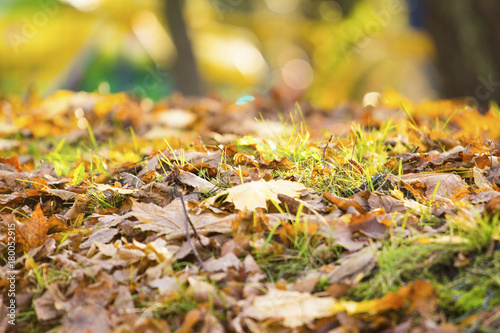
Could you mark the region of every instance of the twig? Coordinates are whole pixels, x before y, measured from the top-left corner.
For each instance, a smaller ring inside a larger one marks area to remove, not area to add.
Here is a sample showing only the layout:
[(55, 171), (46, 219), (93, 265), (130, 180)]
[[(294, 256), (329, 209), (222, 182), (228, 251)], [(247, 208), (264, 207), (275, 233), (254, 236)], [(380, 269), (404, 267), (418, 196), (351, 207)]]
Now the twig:
[(182, 192), (180, 192), (180, 197), (183, 210), (185, 219), (185, 229), (186, 233), (187, 241), (196, 257), (198, 260), (203, 270), (206, 271), (206, 269), (202, 260), (200, 256), (195, 247), (191, 241), (191, 239), (189, 231), (189, 227), (188, 223), (190, 224), (194, 232), (196, 238), (200, 239), (200, 243), (203, 247), (203, 244), (201, 244), (201, 240), (198, 235), (195, 228), (190, 220), (186, 210), (183, 197)]
[(329, 139), (323, 151), (323, 152), (322, 160), (324, 161), (325, 160), (326, 150), (328, 147), (333, 137), (333, 134), (332, 134)]

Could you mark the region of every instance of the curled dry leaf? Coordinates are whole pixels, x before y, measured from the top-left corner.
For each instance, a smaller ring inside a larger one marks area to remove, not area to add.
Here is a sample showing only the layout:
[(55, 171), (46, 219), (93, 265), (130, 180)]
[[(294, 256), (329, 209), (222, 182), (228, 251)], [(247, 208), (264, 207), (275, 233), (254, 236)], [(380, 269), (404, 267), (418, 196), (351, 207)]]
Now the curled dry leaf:
[(324, 193), (323, 196), (328, 200), (346, 212), (352, 206), (357, 212), (362, 213), (367, 213), (367, 205), (366, 200), (357, 195), (356, 195), (351, 198), (345, 198), (339, 197), (331, 193)]

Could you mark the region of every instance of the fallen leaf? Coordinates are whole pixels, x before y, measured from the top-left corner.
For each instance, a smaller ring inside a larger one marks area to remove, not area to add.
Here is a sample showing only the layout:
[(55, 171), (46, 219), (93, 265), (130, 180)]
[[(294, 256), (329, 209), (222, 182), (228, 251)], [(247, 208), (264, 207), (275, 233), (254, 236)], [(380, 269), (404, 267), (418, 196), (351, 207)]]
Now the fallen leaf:
[(417, 280), (412, 284), (402, 287), (395, 293), (389, 292), (382, 298), (363, 301), (359, 302), (347, 301), (341, 301), (333, 307), (334, 312), (338, 312), (345, 311), (349, 314), (362, 314), (360, 313), (374, 314), (381, 313), (393, 309), (399, 309), (405, 306), (410, 310), (415, 310), (425, 315), (426, 314), (432, 313), (436, 305), (436, 297), (434, 289), (430, 283), (421, 280)]
[[(173, 200), (169, 205), (162, 208), (154, 204), (147, 204), (136, 202), (133, 203), (132, 210), (130, 214), (134, 216), (143, 223), (134, 226), (144, 231), (152, 231), (167, 235), (167, 239), (176, 239), (185, 237), (185, 217), (180, 198)], [(232, 220), (234, 219), (234, 215), (226, 215), (216, 214), (209, 212), (204, 212), (197, 215), (190, 213), (188, 215), (195, 228), (198, 233), (204, 235), (211, 232), (227, 233), (231, 231), (230, 225)], [(190, 233), (194, 233), (190, 227), (189, 226)]]
[(373, 269), (375, 265), (375, 251), (370, 248), (365, 248), (342, 259), (340, 265), (335, 267), (332, 272), (328, 274), (328, 280), (332, 283), (343, 283), (347, 281), (349, 285), (350, 284), (358, 279), (360, 275), (365, 275)]
[(96, 229), (85, 242), (81, 243), (80, 248), (82, 249), (89, 248), (93, 243), (97, 241), (105, 244), (106, 243), (110, 242), (118, 232), (118, 230), (116, 229), (109, 228), (106, 228), (102, 229)]
[(195, 192), (202, 192), (202, 193), (216, 190), (219, 188), (217, 186), (204, 179), (193, 174), (189, 172), (184, 172), (180, 171), (179, 175), (177, 177), (181, 183), (188, 185), (194, 188)]
[(78, 307), (73, 310), (70, 315), (68, 314), (63, 320), (63, 324), (60, 330), (61, 332), (82, 333), (108, 333), (110, 326), (110, 322), (106, 311), (101, 307), (95, 304), (90, 304)]
[(204, 262), (205, 269), (209, 272), (216, 272), (220, 271), (227, 272), (228, 268), (233, 268), (237, 269), (241, 267), (241, 263), (237, 257), (231, 252), (219, 258), (215, 259), (216, 258), (211, 258)]
[[(455, 174), (435, 173), (423, 173), (419, 174), (412, 174), (402, 175), (400, 178), (402, 182), (408, 184), (408, 189), (415, 193), (420, 194), (430, 200), (434, 196), (439, 196), (447, 198), (453, 197), (458, 190), (467, 189), (468, 187), (467, 183), (459, 176)], [(394, 175), (394, 179), (398, 179)]]
[(304, 293), (293, 291), (271, 290), (265, 295), (255, 297), (253, 301), (249, 304), (244, 300), (239, 302), (243, 310), (241, 317), (249, 317), (261, 321), (268, 319), (282, 320), (284, 326), (292, 328), (311, 323), (314, 319), (331, 316), (333, 313), (333, 309), (337, 302), (333, 297), (318, 297), (314, 296), (309, 293)]
[(227, 195), (224, 201), (230, 202), (234, 203), (236, 209), (241, 210), (247, 209), (253, 211), (258, 208), (262, 208), (266, 209), (267, 205), (267, 200), (271, 200), (275, 202), (279, 203), (278, 194), (284, 194), (290, 197), (298, 197), (301, 191), (305, 189), (304, 185), (300, 183), (282, 180), (272, 180), (268, 182), (261, 180), (239, 185), (222, 192), (213, 197), (209, 198), (205, 201), (207, 204), (212, 205), (220, 198)]
[(44, 215), (42, 210), (39, 203), (38, 204), (30, 220), (24, 223), (20, 223), (16, 221), (16, 239), (17, 241), (25, 252), (33, 248), (43, 245), (47, 236), (47, 233), (49, 229), (49, 224), (47, 219)]
[(328, 200), (343, 210), (346, 211), (351, 207), (355, 209), (360, 213), (366, 213), (367, 211), (365, 207), (364, 202), (360, 201), (360, 197), (355, 195), (353, 198), (345, 198), (339, 197), (335, 195), (332, 193), (324, 193), (323, 196)]
[(373, 193), (372, 192), (368, 200), (368, 205), (369, 203), (371, 209), (383, 208), (386, 213), (402, 212), (402, 213), (406, 212), (406, 208), (402, 202), (393, 198), (389, 196), (384, 196)]

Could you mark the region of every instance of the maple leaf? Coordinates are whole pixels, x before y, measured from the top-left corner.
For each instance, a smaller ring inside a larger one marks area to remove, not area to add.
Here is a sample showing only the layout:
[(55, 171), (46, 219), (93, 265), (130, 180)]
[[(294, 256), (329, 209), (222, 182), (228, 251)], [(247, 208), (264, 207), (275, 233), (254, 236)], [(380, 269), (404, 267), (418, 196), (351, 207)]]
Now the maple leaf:
[(23, 251), (27, 251), (33, 248), (43, 245), (46, 239), (49, 226), (48, 219), (44, 215), (42, 210), (39, 203), (38, 204), (29, 221), (24, 223), (20, 223), (16, 221), (16, 239), (18, 243), (22, 246)]
[(227, 195), (224, 201), (228, 201), (234, 203), (235, 208), (239, 210), (243, 210), (247, 209), (251, 211), (255, 210), (257, 208), (267, 208), (267, 199), (269, 199), (278, 203), (282, 202), (278, 198), (278, 194), (284, 194), (290, 197), (298, 197), (300, 192), (305, 189), (304, 185), (300, 183), (282, 180), (272, 180), (266, 183), (264, 180), (260, 180), (239, 185), (222, 192), (215, 196), (207, 199), (205, 202), (212, 205), (221, 197)]
[[(144, 231), (152, 231), (167, 235), (167, 239), (173, 239), (185, 237), (185, 216), (182, 209), (182, 204), (179, 198), (163, 208), (157, 205), (134, 202), (132, 208), (131, 214), (143, 223), (135, 226)], [(208, 212), (197, 215), (192, 214), (188, 212), (188, 216), (199, 234), (206, 234), (212, 232), (225, 233), (231, 231), (230, 227), (231, 221), (236, 217), (233, 215), (223, 216)]]

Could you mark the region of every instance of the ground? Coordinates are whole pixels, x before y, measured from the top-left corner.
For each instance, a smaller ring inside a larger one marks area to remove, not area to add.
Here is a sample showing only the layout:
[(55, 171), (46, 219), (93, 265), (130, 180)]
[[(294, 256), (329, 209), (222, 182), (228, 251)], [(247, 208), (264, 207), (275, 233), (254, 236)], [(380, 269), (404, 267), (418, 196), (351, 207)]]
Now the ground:
[(241, 106), (211, 98), (188, 99), (177, 94), (162, 102), (139, 101), (124, 94), (104, 95), (61, 91), (47, 98), (7, 99), (1, 102), (0, 174), (1, 262), (0, 272), (1, 330), (27, 332), (126, 332), (130, 331), (167, 332), (497, 332), (500, 328), (500, 172), (499, 109), (495, 105), (484, 115), (459, 101), (441, 101), (402, 105), (381, 99), (376, 107), (345, 103), (332, 110), (319, 110), (306, 103), (289, 104), (261, 96)]

